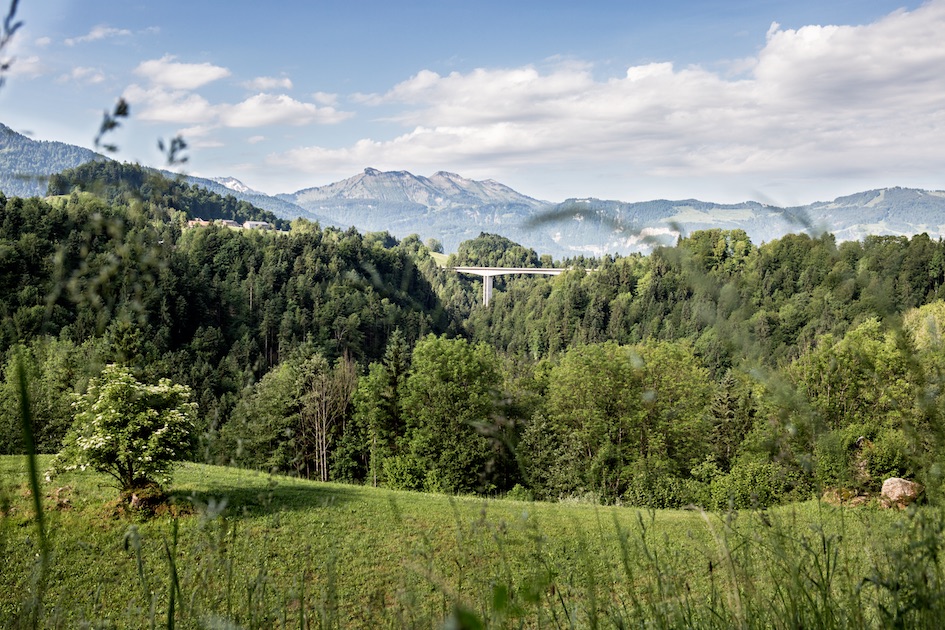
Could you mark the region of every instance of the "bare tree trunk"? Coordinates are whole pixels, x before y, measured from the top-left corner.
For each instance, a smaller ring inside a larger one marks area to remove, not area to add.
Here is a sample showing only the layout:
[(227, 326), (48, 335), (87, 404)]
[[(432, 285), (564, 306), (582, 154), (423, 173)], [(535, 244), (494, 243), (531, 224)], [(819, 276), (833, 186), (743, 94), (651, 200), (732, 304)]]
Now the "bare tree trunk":
[(300, 435), (312, 437), (303, 441), (303, 448), (306, 458), (314, 460), (315, 467), (314, 474), (322, 481), (329, 481), (329, 457), (334, 428), (343, 421), (357, 382), (356, 366), (346, 353), (332, 368), (324, 358), (317, 356), (310, 359), (303, 365), (301, 377), (302, 381), (300, 426)]

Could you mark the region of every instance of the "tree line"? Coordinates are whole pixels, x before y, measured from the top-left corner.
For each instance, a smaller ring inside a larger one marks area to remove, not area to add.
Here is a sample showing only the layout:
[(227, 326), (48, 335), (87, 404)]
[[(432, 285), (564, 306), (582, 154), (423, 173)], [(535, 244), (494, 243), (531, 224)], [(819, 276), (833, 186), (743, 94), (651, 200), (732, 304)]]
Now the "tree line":
[(418, 238), (326, 228), (298, 219), (285, 234), (184, 226), (195, 212), (230, 212), (225, 199), (152, 179), (125, 165), (108, 164), (85, 186), (65, 177), (51, 182), (49, 199), (0, 198), (0, 348), (6, 363), (0, 397), (0, 449), (19, 451), (13, 357), (25, 357), (41, 450), (56, 452), (72, 420), (71, 402), (110, 364), (123, 365), (143, 382), (170, 381), (190, 386), (197, 408), (194, 457), (321, 479), (410, 489), (556, 499), (567, 496), (651, 507), (771, 504), (837, 488), (851, 494), (875, 491), (886, 475), (918, 477), (932, 493), (940, 489), (942, 347), (939, 338), (945, 246), (926, 237), (874, 237), (838, 245), (831, 236), (798, 234), (755, 246), (742, 231), (699, 231), (651, 254), (556, 262), (494, 234), (467, 241), (451, 258), (452, 264), (574, 267), (556, 278), (514, 277), (497, 281), (491, 306), (481, 306), (478, 282), (439, 268)]

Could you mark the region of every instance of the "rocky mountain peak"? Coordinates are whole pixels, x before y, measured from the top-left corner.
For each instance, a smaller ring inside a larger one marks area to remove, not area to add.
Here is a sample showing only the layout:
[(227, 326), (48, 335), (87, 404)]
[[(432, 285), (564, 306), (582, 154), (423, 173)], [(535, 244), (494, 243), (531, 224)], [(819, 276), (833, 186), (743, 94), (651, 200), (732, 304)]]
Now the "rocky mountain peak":
[(214, 177), (210, 180), (218, 183), (227, 188), (236, 192), (246, 194), (263, 194), (255, 190), (244, 184), (239, 180), (233, 177)]

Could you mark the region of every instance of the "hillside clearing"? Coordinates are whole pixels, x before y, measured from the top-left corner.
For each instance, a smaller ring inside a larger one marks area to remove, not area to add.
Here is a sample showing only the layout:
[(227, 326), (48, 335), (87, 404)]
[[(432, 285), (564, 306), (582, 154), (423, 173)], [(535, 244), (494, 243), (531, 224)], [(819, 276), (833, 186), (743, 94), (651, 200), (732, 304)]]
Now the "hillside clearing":
[(692, 511), (650, 511), (572, 503), (535, 503), (402, 492), (299, 480), (232, 468), (187, 463), (177, 473), (171, 490), (180, 516), (113, 516), (115, 492), (103, 476), (89, 472), (64, 475), (42, 485), (51, 552), (44, 593), (23, 458), (0, 457), (4, 514), (0, 536), (5, 562), (0, 578), (0, 619), (5, 627), (25, 622), (31, 594), (42, 591), (41, 625), (113, 624), (130, 628), (167, 620), (173, 572), (176, 568), (175, 616), (185, 628), (227, 619), (247, 628), (305, 621), (313, 626), (437, 626), (457, 609), (497, 626), (588, 625), (603, 621), (654, 621), (663, 626), (683, 623), (768, 625), (787, 614), (820, 626), (878, 622), (875, 605), (886, 597), (880, 589), (864, 588), (865, 578), (891, 565), (890, 531), (910, 524), (916, 519), (870, 509), (838, 509), (812, 502), (765, 511), (721, 516)]

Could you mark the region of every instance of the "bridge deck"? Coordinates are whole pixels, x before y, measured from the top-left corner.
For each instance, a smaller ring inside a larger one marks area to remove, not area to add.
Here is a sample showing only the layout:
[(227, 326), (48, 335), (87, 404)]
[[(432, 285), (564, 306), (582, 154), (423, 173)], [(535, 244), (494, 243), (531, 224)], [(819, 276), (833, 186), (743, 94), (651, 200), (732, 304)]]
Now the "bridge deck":
[(491, 299), (493, 286), (493, 280), (495, 276), (520, 274), (527, 275), (543, 275), (556, 276), (570, 270), (570, 268), (526, 268), (504, 267), (484, 267), (458, 266), (452, 268), (455, 272), (477, 275), (483, 277), (483, 305), (488, 306)]
[(523, 268), (501, 267), (476, 267), (458, 266), (453, 268), (456, 272), (467, 273), (482, 276), (493, 276), (515, 274), (546, 275), (559, 275), (569, 269), (561, 268)]

